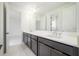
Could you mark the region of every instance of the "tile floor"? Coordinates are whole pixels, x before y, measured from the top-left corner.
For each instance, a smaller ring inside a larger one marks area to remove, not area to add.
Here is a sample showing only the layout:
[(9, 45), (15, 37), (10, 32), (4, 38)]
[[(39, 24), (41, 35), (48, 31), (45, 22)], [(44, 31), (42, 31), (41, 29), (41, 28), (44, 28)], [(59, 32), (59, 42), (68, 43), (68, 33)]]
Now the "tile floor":
[(6, 56), (35, 56), (35, 55), (26, 45), (22, 43), (22, 44), (9, 47), (7, 50), (7, 53), (3, 55)]

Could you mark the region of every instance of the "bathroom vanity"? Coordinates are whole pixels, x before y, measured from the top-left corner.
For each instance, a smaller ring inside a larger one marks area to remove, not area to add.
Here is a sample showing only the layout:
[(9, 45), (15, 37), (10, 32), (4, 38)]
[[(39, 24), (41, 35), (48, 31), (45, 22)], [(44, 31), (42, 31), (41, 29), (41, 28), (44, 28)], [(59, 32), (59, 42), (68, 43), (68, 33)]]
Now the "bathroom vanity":
[[(41, 56), (78, 56), (79, 54), (79, 49), (77, 45), (77, 43), (76, 45), (74, 41), (70, 41), (70, 44), (67, 40), (67, 43), (65, 38), (65, 40), (62, 39), (61, 41), (61, 37), (55, 38), (56, 37), (45, 36), (48, 34), (42, 35), (44, 34), (41, 34), (37, 33), (39, 34), (35, 33), (29, 33), (23, 32), (23, 42), (36, 54), (34, 55)], [(74, 38), (73, 37), (73, 39), (74, 39)]]

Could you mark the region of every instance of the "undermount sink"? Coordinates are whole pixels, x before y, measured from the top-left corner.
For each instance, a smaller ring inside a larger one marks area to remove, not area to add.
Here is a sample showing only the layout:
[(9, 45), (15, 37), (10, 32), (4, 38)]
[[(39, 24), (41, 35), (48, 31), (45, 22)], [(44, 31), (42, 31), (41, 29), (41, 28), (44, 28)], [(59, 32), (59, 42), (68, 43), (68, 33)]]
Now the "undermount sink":
[(60, 36), (51, 35), (47, 35), (47, 37), (56, 38), (60, 38)]
[(37, 32), (33, 32), (35, 33), (42, 36), (54, 38), (60, 38), (61, 36), (61, 32), (56, 32), (52, 31), (54, 32), (46, 31), (35, 31)]
[(52, 33), (45, 36), (55, 38), (61, 38), (61, 34), (59, 33)]
[(46, 35), (49, 37), (56, 37), (58, 36), (52, 35)]

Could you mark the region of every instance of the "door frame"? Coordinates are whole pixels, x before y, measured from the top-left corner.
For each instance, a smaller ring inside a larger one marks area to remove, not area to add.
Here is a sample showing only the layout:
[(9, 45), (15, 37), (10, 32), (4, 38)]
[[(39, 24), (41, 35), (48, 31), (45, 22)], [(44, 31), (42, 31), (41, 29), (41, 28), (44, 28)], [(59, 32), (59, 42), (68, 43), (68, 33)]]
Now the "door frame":
[(3, 46), (4, 44), (3, 48), (3, 52), (5, 55), (6, 51), (6, 47), (7, 49), (6, 42), (6, 24), (7, 26), (6, 21), (6, 6), (4, 2), (3, 5)]

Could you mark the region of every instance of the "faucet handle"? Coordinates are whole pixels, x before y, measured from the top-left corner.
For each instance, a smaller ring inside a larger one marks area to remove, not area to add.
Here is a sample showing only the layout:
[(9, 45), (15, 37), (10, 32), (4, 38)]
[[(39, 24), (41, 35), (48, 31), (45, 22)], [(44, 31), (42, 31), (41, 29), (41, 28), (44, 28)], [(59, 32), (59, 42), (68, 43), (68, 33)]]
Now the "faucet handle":
[(60, 37), (62, 33), (60, 32), (58, 32), (57, 35), (57, 37)]

